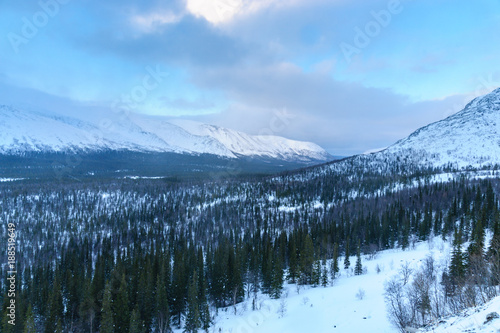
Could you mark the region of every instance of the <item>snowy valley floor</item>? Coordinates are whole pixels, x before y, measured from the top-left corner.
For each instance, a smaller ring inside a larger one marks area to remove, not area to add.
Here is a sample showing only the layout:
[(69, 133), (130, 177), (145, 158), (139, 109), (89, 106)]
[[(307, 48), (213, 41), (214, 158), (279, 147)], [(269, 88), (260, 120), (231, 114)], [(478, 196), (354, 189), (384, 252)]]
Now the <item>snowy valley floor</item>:
[[(325, 287), (302, 287), (298, 293), (296, 284), (286, 284), (281, 299), (274, 300), (265, 295), (259, 295), (258, 305), (261, 309), (252, 311), (252, 299), (237, 305), (236, 314), (233, 307), (220, 309), (210, 332), (237, 333), (265, 333), (334, 332), (341, 333), (364, 332), (399, 332), (388, 320), (384, 298), (384, 282), (397, 274), (402, 264), (409, 263), (413, 269), (418, 268), (424, 258), (430, 255), (434, 257), (439, 270), (448, 266), (450, 255), (450, 244), (435, 237), (432, 242), (417, 243), (414, 249), (402, 250), (387, 250), (378, 253), (375, 259), (369, 260), (363, 256), (363, 266), (368, 272), (359, 276), (352, 275), (352, 263), (350, 270), (341, 269), (341, 276), (336, 279), (333, 285)], [(426, 329), (431, 332), (500, 332), (500, 318), (483, 325), (487, 314), (495, 311), (500, 313), (500, 296), (485, 305), (476, 309), (470, 309), (462, 316), (446, 318), (446, 322)], [(360, 289), (364, 292), (364, 298), (357, 297)], [(355, 257), (351, 257), (351, 263), (355, 262)], [(339, 259), (339, 265), (343, 266), (343, 261)], [(379, 266), (380, 272), (376, 273)]]

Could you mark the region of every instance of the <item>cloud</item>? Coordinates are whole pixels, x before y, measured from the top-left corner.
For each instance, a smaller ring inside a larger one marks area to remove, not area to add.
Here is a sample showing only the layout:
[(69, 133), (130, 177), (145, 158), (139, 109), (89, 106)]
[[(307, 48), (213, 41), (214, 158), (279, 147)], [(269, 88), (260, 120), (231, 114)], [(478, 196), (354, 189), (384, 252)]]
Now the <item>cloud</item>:
[(452, 107), (459, 103), (465, 104), (463, 96), (452, 96), (442, 100), (413, 103), (407, 96), (397, 94), (385, 89), (369, 88), (357, 83), (337, 81), (323, 72), (306, 73), (299, 68), (289, 63), (283, 63), (278, 66), (272, 66), (261, 68), (235, 68), (225, 70), (199, 71), (193, 79), (199, 86), (217, 88), (226, 92), (228, 99), (234, 103), (224, 113), (198, 117), (199, 120), (210, 122), (255, 134), (272, 129), (273, 119), (284, 110), (290, 115), (286, 122), (286, 126), (274, 126), (281, 128), (273, 134), (295, 139), (313, 141), (321, 145), (334, 155), (348, 155), (362, 152), (379, 147), (387, 146), (404, 137), (416, 129), (429, 123), (444, 118)]
[(190, 15), (185, 16), (181, 19), (173, 16), (169, 19), (174, 20), (180, 19), (174, 24), (159, 24), (159, 20), (168, 20), (164, 17), (158, 19), (155, 15), (144, 17), (143, 28), (147, 30), (149, 34), (134, 34), (135, 31), (130, 31), (134, 38), (121, 34), (116, 34), (114, 30), (99, 31), (94, 34), (82, 38), (81, 43), (95, 53), (105, 52), (122, 58), (145, 63), (166, 63), (174, 65), (195, 66), (222, 66), (230, 65), (245, 59), (249, 51), (246, 46), (236, 39), (226, 35), (212, 27), (205, 21), (197, 19)]
[(177, 23), (182, 19), (182, 15), (167, 11), (168, 12), (159, 13), (139, 14), (131, 17), (131, 23), (136, 26), (137, 29), (144, 33), (152, 33), (159, 30), (164, 25), (169, 24), (173, 24)]
[(321, 2), (317, 0), (290, 0), (286, 1), (278, 0), (186, 0), (186, 7), (191, 13), (197, 17), (201, 17), (205, 19), (209, 22), (215, 25), (223, 24), (245, 16), (258, 13), (258, 12), (271, 7), (274, 8), (280, 8)]
[(216, 106), (214, 102), (209, 100), (205, 98), (200, 98), (195, 100), (191, 100), (183, 98), (177, 98), (173, 99), (169, 98), (163, 98), (162, 100), (165, 107), (176, 110), (192, 111), (205, 110), (210, 109)]

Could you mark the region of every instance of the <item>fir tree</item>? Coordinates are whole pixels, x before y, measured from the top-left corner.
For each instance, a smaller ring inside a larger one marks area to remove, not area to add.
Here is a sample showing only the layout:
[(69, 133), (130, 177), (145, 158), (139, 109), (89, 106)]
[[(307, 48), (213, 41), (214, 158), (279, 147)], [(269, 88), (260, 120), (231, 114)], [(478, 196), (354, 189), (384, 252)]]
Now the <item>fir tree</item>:
[(281, 296), (282, 288), (283, 288), (284, 276), (281, 260), (280, 256), (278, 255), (274, 255), (272, 270), (271, 288), (270, 295), (272, 298), (277, 299)]
[(313, 269), (314, 257), (314, 247), (311, 238), (308, 233), (305, 238), (303, 248), (300, 254), (300, 268), (302, 279), (301, 283), (305, 284), (310, 283), (311, 278)]
[(354, 271), (355, 275), (360, 275), (363, 273), (363, 269), (361, 259), (360, 244), (358, 240), (357, 254), (357, 258), (355, 266), (355, 270)]
[(173, 323), (175, 323), (178, 328), (180, 328), (181, 322), (181, 317), (185, 310), (185, 298), (187, 287), (186, 289), (187, 284), (185, 283), (190, 279), (185, 275), (187, 275), (185, 261), (182, 254), (185, 250), (179, 249), (175, 251), (173, 267), (172, 276), (172, 301), (169, 305), (171, 310), (171, 314)]
[(339, 246), (338, 243), (335, 243), (334, 245), (333, 258), (331, 264), (330, 272), (332, 281), (334, 279), (335, 279), (340, 270), (339, 268), (338, 259), (339, 256), (338, 251)]
[(328, 286), (328, 271), (326, 266), (327, 265), (323, 266), (321, 277), (321, 285), (324, 287)]
[(107, 283), (104, 291), (103, 300), (103, 304), (101, 312), (101, 321), (99, 333), (114, 333), (114, 323), (113, 319), (112, 300), (112, 296), (111, 287), (110, 283)]
[(116, 296), (116, 300), (113, 303), (114, 320), (115, 328), (117, 332), (129, 332), (130, 316), (130, 311), (128, 301), (127, 284), (125, 280), (125, 276), (123, 275), (121, 280), (119, 289)]
[(53, 287), (49, 303), (47, 319), (45, 325), (45, 333), (54, 333), (57, 328), (58, 321), (60, 321), (63, 316), (63, 303), (60, 283), (59, 280), (59, 270), (57, 269), (55, 273), (55, 278)]
[(209, 306), (205, 296), (205, 298), (201, 301), (200, 308), (200, 312), (201, 328), (206, 332), (208, 332), (210, 327), (212, 323)]
[(142, 320), (141, 322), (140, 313), (138, 307), (136, 306), (132, 312), (131, 314), (129, 326), (129, 333), (144, 333), (145, 329)]
[(297, 254), (295, 242), (295, 237), (290, 237), (289, 248), (289, 259), (288, 278), (292, 284), (296, 282), (298, 267)]
[(460, 231), (455, 231), (455, 234), (453, 244), (453, 249), (451, 257), (450, 265), (448, 274), (452, 285), (455, 286), (462, 284), (465, 277), (465, 269), (464, 256), (461, 248), (462, 244), (461, 233)]
[(158, 332), (163, 333), (167, 333), (170, 329), (170, 315), (169, 311), (167, 293), (165, 284), (160, 277), (157, 278), (156, 293), (156, 305), (157, 311), (156, 320)]
[(80, 313), (80, 317), (85, 321), (88, 326), (89, 332), (92, 333), (94, 326), (94, 322), (98, 308), (96, 303), (91, 293), (90, 286), (85, 289), (82, 303), (81, 303), (79, 311)]
[(350, 259), (349, 246), (349, 242), (348, 240), (346, 241), (345, 252), (344, 265), (344, 269), (348, 269), (350, 266)]
[(198, 280), (196, 270), (191, 279), (188, 289), (188, 311), (186, 317), (184, 332), (189, 333), (196, 333), (200, 326), (200, 318), (198, 296)]
[(35, 323), (34, 316), (31, 305), (28, 308), (26, 315), (26, 319), (25, 321), (23, 333), (37, 333)]
[(488, 261), (491, 265), (492, 285), (500, 285), (500, 213), (498, 210), (494, 213), (493, 224), (494, 222), (493, 229), (493, 236), (491, 240), (487, 255)]
[(316, 260), (313, 265), (313, 270), (311, 276), (311, 284), (315, 287), (319, 285), (320, 284), (321, 274), (321, 265), (319, 260)]

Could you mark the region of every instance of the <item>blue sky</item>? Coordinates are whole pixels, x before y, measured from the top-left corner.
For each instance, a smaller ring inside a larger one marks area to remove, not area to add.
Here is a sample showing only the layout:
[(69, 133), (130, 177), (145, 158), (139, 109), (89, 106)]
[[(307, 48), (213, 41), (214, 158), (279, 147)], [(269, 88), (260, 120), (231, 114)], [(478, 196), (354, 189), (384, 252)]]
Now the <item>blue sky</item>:
[[(170, 1), (90, 0), (42, 0), (38, 1), (2, 1), (0, 8), (0, 103), (26, 103), (48, 108), (81, 104), (87, 107), (112, 108), (118, 104), (134, 112), (190, 118), (256, 134), (263, 133), (316, 142), (335, 155), (349, 155), (387, 146), (422, 126), (458, 111), (472, 98), (500, 86), (500, 4), (497, 0), (459, 1), (395, 0), (174, 0)], [(284, 115), (286, 126), (273, 126), (277, 118)]]

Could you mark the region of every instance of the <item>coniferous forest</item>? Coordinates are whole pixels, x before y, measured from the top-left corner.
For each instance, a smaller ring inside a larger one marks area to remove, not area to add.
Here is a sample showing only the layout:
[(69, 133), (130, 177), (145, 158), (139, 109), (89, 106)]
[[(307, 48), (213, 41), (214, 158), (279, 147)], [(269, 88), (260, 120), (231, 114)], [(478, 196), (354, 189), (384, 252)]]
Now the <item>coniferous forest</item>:
[[(167, 332), (176, 327), (188, 332), (209, 331), (217, 311), (230, 311), (235, 304), (249, 299), (254, 309), (259, 307), (258, 294), (263, 293), (279, 299), (285, 282), (320, 287), (332, 283), (341, 268), (363, 275), (362, 255), (374, 255), (381, 250), (394, 248), (407, 249), (436, 235), (453, 242), (450, 267), (436, 279), (443, 303), (436, 304), (420, 289), (419, 302), (413, 313), (403, 313), (396, 311), (406, 298), (398, 294), (403, 286), (389, 284), (386, 296), (389, 304), (394, 306), (391, 316), (403, 328), (407, 325), (426, 325), (426, 316), (438, 306), (444, 315), (487, 300), (499, 293), (500, 259), (500, 215), (499, 204), (500, 182), (496, 178), (477, 180), (459, 177), (449, 182), (431, 182), (425, 172), (411, 185), (395, 187), (383, 177), (366, 177), (362, 182), (326, 173), (312, 178), (301, 172), (256, 179), (214, 179), (207, 181), (168, 179), (151, 180), (143, 179), (36, 182), (27, 181), (2, 184), (0, 191), (0, 210), (2, 234), (7, 235), (7, 223), (15, 224), (17, 239), (16, 259), (18, 275), (17, 310), (17, 326), (7, 324), (8, 297), (2, 293), (2, 332)], [(1, 280), (2, 291), (7, 290), (7, 280)], [(1, 252), (1, 261), (7, 262), (6, 253)], [(2, 266), (2, 276), (6, 276), (6, 268)]]

